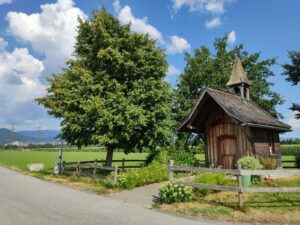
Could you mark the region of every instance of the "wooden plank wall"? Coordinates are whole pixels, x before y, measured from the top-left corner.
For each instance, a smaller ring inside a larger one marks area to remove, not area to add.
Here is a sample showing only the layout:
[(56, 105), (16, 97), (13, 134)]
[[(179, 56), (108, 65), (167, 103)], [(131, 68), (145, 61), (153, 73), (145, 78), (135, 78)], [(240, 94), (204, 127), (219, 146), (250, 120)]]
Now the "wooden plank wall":
[(219, 152), (218, 147), (218, 137), (225, 135), (229, 135), (236, 136), (238, 153), (237, 151), (237, 159), (242, 156), (251, 154), (253, 151), (251, 140), (251, 134), (249, 128), (244, 126), (239, 125), (234, 121), (219, 107), (215, 106), (211, 112), (206, 123), (206, 142), (208, 150), (208, 156), (209, 166), (213, 165), (217, 168), (219, 163), (218, 160), (218, 156)]

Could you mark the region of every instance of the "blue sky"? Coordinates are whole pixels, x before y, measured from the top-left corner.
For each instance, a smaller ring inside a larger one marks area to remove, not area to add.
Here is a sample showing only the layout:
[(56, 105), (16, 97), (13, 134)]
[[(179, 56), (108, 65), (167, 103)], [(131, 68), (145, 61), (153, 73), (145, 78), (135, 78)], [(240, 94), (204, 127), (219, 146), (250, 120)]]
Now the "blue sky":
[[(284, 137), (300, 137), (300, 121), (293, 119), (293, 113), (288, 109), (292, 102), (300, 102), (300, 86), (292, 86), (283, 79), (281, 64), (288, 62), (287, 51), (292, 49), (300, 51), (300, 29), (299, 25), (300, 17), (300, 1), (294, 0), (275, 0), (271, 1), (249, 0), (156, 0), (149, 1), (142, 0), (102, 0), (103, 5), (120, 20), (123, 24), (131, 22), (133, 31), (145, 33), (158, 40), (158, 46), (166, 50), (169, 67), (167, 79), (173, 86), (185, 66), (184, 51), (192, 52), (196, 48), (202, 45), (212, 48), (214, 39), (222, 36), (226, 33), (230, 35), (229, 45), (232, 49), (236, 44), (243, 43), (246, 50), (252, 53), (261, 51), (261, 59), (277, 57), (278, 65), (273, 66), (272, 71), (277, 75), (269, 80), (274, 83), (273, 90), (281, 94), (286, 101), (283, 105), (277, 107), (278, 111), (286, 117), (282, 120), (291, 125), (294, 131), (284, 135)], [(44, 129), (59, 129), (59, 121), (48, 116), (45, 110), (33, 102), (34, 98), (44, 95), (47, 85), (45, 78), (54, 72), (59, 72), (65, 61), (71, 57), (76, 33), (77, 17), (91, 17), (91, 10), (101, 7), (98, 0), (39, 0), (0, 0), (0, 127), (10, 128), (10, 123), (15, 123), (18, 130), (35, 130), (40, 123)]]

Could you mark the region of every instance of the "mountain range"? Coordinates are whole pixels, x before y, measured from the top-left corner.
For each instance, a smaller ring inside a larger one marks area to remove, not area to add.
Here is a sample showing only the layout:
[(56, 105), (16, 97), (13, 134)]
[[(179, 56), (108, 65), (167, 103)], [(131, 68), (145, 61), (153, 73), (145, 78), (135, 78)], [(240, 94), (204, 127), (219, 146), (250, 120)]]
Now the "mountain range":
[(60, 134), (60, 130), (40, 130), (24, 131), (20, 131), (14, 132), (8, 129), (4, 128), (0, 128), (0, 145), (3, 145), (11, 143), (16, 141), (21, 142), (31, 143), (50, 142), (57, 142), (58, 140), (56, 137)]

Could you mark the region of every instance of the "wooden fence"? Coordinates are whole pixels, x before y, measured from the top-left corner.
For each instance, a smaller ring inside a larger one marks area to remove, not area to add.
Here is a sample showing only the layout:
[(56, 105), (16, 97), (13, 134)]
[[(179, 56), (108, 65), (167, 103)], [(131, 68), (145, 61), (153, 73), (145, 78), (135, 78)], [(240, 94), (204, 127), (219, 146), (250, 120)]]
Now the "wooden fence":
[[(122, 170), (123, 172), (125, 169), (132, 168), (141, 168), (145, 166), (146, 160), (127, 160), (124, 158), (121, 160), (112, 160), (112, 163), (121, 163), (120, 165), (110, 166), (104, 166), (105, 161), (103, 160), (86, 161), (70, 162), (65, 162), (64, 160), (61, 166), (61, 174), (69, 174), (78, 176), (86, 176), (90, 177), (95, 180), (95, 179), (100, 178), (105, 178), (106, 176), (102, 174), (99, 174), (100, 171), (114, 171), (115, 175), (115, 179), (116, 178), (118, 171)], [(129, 162), (130, 163), (140, 163), (140, 165), (127, 165), (125, 164)]]
[(169, 176), (170, 182), (174, 182), (174, 172), (190, 172), (192, 173), (199, 172), (218, 173), (236, 176), (237, 180), (238, 186), (233, 186), (219, 185), (199, 183), (185, 182), (176, 182), (176, 183), (197, 188), (203, 188), (224, 191), (238, 192), (238, 199), (239, 207), (243, 207), (243, 193), (258, 193), (269, 192), (267, 193), (274, 192), (300, 192), (300, 187), (243, 187), (242, 182), (242, 175), (265, 175), (263, 176), (271, 175), (278, 175), (285, 176), (300, 175), (300, 170), (242, 170), (240, 165), (238, 165), (238, 169), (220, 169), (214, 168), (192, 167), (184, 167), (174, 166), (174, 161), (171, 159), (169, 167)]
[[(300, 168), (299, 167), (296, 162), (296, 160), (282, 160), (282, 164), (283, 166), (282, 167), (286, 169), (296, 168)], [(284, 165), (284, 164), (288, 163), (290, 164), (293, 163), (293, 165)]]

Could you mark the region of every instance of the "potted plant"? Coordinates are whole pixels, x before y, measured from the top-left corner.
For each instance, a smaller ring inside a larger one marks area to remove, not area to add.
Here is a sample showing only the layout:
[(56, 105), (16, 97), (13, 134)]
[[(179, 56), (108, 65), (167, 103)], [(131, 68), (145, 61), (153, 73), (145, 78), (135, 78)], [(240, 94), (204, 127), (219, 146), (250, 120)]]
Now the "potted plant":
[(273, 180), (274, 179), (270, 178), (270, 174), (269, 176), (264, 178), (264, 182), (268, 185), (270, 186), (272, 184)]
[[(272, 170), (276, 168), (276, 160), (273, 158), (261, 158), (260, 161), (263, 167), (263, 169), (268, 170)], [(264, 182), (268, 185), (270, 186), (272, 184), (273, 180), (270, 176), (268, 176), (264, 178)]]
[[(252, 156), (247, 156), (238, 160), (238, 163), (241, 164), (242, 169), (249, 170), (258, 170), (262, 169), (262, 166), (260, 162), (256, 157)], [(251, 176), (249, 175), (244, 175), (243, 174), (242, 179), (243, 186), (247, 187), (251, 186)]]

